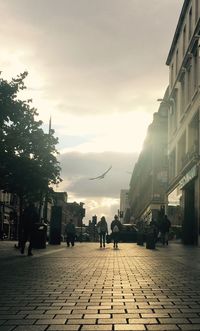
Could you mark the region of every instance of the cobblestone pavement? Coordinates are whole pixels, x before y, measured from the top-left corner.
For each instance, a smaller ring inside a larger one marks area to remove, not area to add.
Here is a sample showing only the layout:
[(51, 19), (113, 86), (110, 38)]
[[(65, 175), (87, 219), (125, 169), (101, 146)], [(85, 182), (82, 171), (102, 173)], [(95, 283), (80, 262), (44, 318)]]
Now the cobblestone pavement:
[(50, 246), (42, 250), (34, 250), (34, 257), (21, 256), (18, 251), (13, 248), (14, 242), (0, 242), (0, 331), (55, 331), (59, 330), (92, 331), (96, 330), (109, 331), (157, 330), (161, 331), (168, 330), (200, 330), (200, 248), (190, 247), (184, 247), (179, 244), (171, 244), (167, 247), (159, 247), (155, 250), (148, 250), (135, 244), (120, 244), (119, 250), (113, 250), (112, 244), (107, 245), (106, 249), (99, 249), (98, 244), (92, 243), (79, 243), (73, 248), (68, 248), (63, 244), (59, 246)]

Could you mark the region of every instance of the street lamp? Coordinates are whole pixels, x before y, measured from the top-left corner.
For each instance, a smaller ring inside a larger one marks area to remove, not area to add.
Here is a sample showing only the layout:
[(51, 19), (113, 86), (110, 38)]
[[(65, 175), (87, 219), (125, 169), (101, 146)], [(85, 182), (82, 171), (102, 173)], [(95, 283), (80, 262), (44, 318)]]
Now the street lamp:
[(81, 218), (81, 241), (82, 243), (83, 233), (83, 218), (85, 215), (85, 209), (83, 207), (84, 203), (82, 202), (80, 202), (80, 215), (79, 215)]

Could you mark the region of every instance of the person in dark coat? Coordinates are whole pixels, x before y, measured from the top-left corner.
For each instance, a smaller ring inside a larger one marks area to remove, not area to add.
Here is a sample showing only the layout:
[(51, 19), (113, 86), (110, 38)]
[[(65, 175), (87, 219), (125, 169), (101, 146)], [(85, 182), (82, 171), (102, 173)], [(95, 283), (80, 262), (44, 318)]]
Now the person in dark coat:
[(104, 216), (102, 216), (100, 221), (98, 222), (97, 226), (97, 230), (99, 235), (100, 243), (100, 248), (102, 248), (102, 243), (104, 248), (105, 248), (106, 235), (108, 234), (108, 228), (106, 220)]
[(167, 216), (168, 215), (164, 215), (164, 216), (161, 222), (160, 227), (161, 236), (161, 240), (163, 244), (164, 245), (168, 245), (169, 235), (169, 230), (171, 226), (171, 223)]
[(71, 243), (72, 248), (74, 246), (76, 231), (75, 226), (72, 219), (70, 219), (69, 223), (66, 224), (65, 233), (66, 233), (66, 237), (67, 247), (69, 247)]
[(39, 216), (36, 208), (33, 203), (30, 203), (24, 210), (23, 214), (22, 215), (22, 236), (21, 245), (20, 250), (21, 248), (21, 254), (24, 254), (25, 246), (26, 246), (26, 242), (29, 241), (28, 252), (28, 256), (32, 256), (32, 248), (33, 236), (35, 228), (35, 225), (38, 221), (39, 223)]
[(111, 224), (112, 235), (113, 241), (113, 248), (118, 248), (118, 244), (120, 239), (120, 233), (122, 229), (122, 225), (120, 221), (119, 220), (117, 214), (116, 216), (115, 214), (114, 219)]

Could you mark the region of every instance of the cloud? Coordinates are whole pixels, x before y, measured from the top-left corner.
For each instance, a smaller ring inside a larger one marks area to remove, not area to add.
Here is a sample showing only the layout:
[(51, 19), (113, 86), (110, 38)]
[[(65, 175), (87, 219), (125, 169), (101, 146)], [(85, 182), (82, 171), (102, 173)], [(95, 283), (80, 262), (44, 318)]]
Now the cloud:
[[(59, 186), (59, 190), (63, 190), (68, 192), (69, 200), (71, 202), (76, 201), (80, 202), (81, 201), (85, 203), (86, 212), (86, 221), (93, 215), (96, 214), (98, 215), (103, 214), (109, 218), (113, 217), (113, 212), (116, 213), (119, 208), (119, 200), (120, 190), (129, 187), (130, 175), (138, 156), (137, 154), (108, 152), (102, 153), (82, 153), (73, 152), (60, 155), (60, 160), (62, 164), (62, 173), (61, 175), (64, 180), (62, 184)], [(102, 174), (111, 164), (112, 168), (103, 180), (89, 180), (90, 177), (96, 176)]]
[[(147, 111), (153, 112), (155, 96), (162, 96), (166, 87), (168, 78), (165, 66), (165, 61), (170, 43), (182, 2), (174, 2), (174, 0), (118, 0), (85, 0), (81, 1), (63, 0), (56, 2), (52, 0), (28, 0), (11, 0), (4, 3), (0, 2), (4, 15), (1, 20), (0, 27), (4, 35), (1, 45), (2, 49), (7, 48), (10, 54), (14, 54), (18, 69), (26, 68), (30, 73), (31, 77), (30, 88), (35, 88), (39, 79), (43, 85), (43, 94), (38, 98), (37, 91), (34, 98), (36, 105), (50, 108), (68, 113), (75, 113), (83, 116), (87, 113), (103, 113), (119, 111), (135, 110), (138, 103)], [(15, 51), (23, 49), (23, 54)], [(8, 58), (7, 64), (13, 61)]]

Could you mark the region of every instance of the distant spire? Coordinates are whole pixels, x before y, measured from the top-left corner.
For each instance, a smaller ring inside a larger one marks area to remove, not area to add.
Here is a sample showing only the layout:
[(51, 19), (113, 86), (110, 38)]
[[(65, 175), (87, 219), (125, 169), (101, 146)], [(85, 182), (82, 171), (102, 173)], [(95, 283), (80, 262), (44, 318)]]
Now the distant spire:
[(49, 135), (51, 131), (51, 117), (50, 115), (49, 124)]

